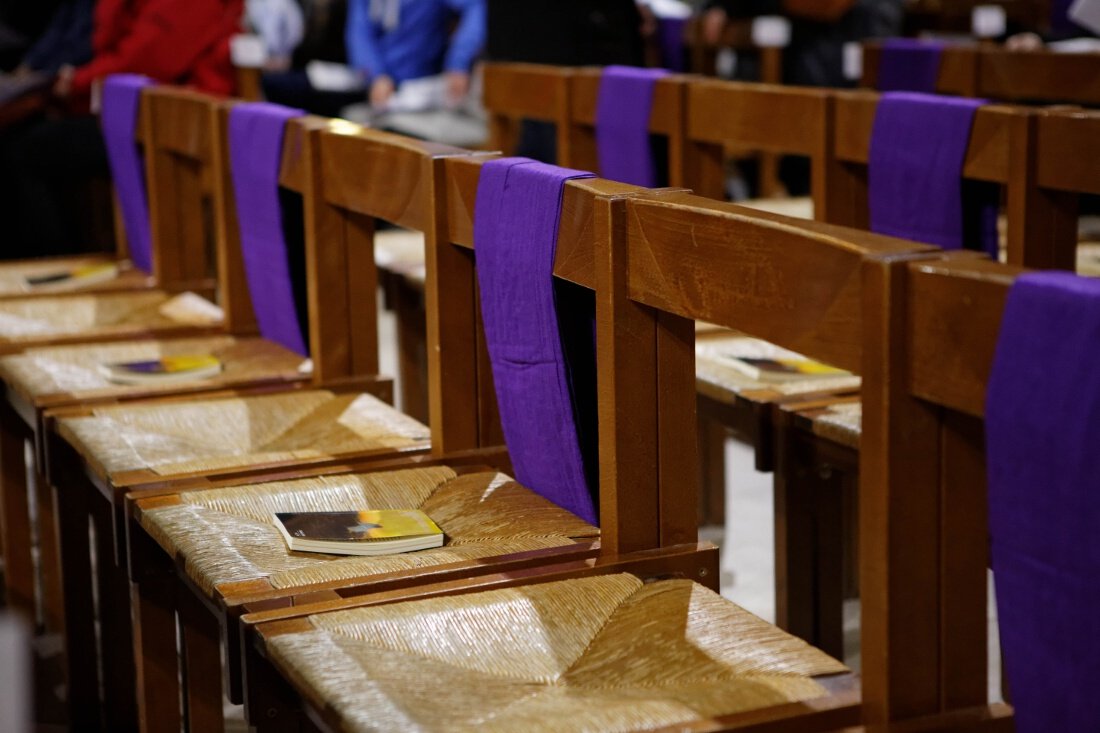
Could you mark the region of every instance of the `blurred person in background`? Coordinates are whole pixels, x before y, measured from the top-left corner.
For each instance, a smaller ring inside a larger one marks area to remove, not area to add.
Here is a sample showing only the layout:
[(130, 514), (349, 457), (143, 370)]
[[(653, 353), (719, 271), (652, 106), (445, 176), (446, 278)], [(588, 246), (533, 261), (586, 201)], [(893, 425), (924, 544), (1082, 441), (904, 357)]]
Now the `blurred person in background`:
[(469, 93), (472, 67), (484, 48), (486, 31), (485, 0), (348, 0), (345, 32), (346, 66), (321, 63), (316, 58), (305, 64), (305, 71), (265, 77), (264, 95), (272, 101), (304, 108), (321, 114), (338, 115), (344, 107), (367, 100), (375, 112), (405, 105), (402, 97), (417, 98), (407, 104), (426, 108), (459, 105)]
[(33, 42), (43, 33), (55, 10), (60, 4), (60, 0), (0, 0), (0, 71), (9, 71), (17, 65)]
[(52, 89), (53, 111), (23, 124), (19, 129), (10, 131), (0, 143), (0, 169), (6, 173), (0, 180), (0, 215), (8, 224), (2, 254), (6, 258), (65, 254), (75, 251), (83, 235), (77, 223), (76, 200), (89, 180), (108, 176), (106, 152), (99, 125), (90, 108), (93, 84), (114, 73), (140, 73), (162, 82), (186, 86), (226, 96), (234, 92), (235, 74), (230, 60), (229, 41), (241, 28), (244, 0), (99, 0), (95, 7), (92, 59), (77, 67), (61, 67)]
[(95, 0), (65, 0), (57, 8), (43, 32), (26, 52), (13, 72), (17, 76), (34, 72), (46, 74), (55, 74), (65, 67), (76, 67), (86, 63), (92, 58), (92, 37)]

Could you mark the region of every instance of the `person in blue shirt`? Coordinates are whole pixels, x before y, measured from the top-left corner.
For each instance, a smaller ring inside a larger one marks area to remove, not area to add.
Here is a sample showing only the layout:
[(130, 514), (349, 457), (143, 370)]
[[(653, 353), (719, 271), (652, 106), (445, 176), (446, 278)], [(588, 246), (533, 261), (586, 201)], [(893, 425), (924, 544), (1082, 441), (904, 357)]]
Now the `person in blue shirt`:
[(384, 108), (401, 83), (444, 73), (449, 101), (459, 102), (469, 90), (471, 67), (485, 45), (486, 29), (486, 0), (349, 0), (346, 39), (349, 65), (361, 72), (368, 82), (370, 103), (375, 107)]

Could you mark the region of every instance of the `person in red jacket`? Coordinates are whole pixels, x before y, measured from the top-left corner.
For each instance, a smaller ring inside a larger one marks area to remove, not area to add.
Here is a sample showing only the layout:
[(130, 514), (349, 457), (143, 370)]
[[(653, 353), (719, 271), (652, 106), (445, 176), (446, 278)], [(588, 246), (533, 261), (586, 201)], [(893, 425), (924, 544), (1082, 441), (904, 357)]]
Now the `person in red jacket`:
[(81, 188), (78, 183), (107, 175), (106, 153), (96, 118), (88, 113), (93, 84), (114, 73), (139, 73), (161, 82), (187, 86), (225, 96), (234, 92), (235, 78), (229, 51), (229, 39), (240, 31), (245, 0), (97, 0), (91, 61), (81, 67), (60, 70), (52, 92), (67, 114), (40, 117), (5, 135), (0, 142), (0, 188), (0, 205), (11, 210), (0, 212), (0, 220), (8, 221), (8, 236), (0, 247), (0, 257), (10, 258), (70, 253), (81, 239), (73, 193)]

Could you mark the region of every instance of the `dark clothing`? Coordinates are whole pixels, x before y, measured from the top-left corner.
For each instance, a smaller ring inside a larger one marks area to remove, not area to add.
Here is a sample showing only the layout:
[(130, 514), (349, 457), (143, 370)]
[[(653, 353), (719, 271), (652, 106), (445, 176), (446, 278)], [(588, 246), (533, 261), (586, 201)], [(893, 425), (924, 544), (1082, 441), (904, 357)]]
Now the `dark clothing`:
[(634, 0), (488, 0), (488, 57), (493, 60), (569, 65), (644, 64), (644, 51), (640, 32), (641, 20)]
[(365, 91), (333, 92), (314, 89), (305, 70), (294, 70), (286, 72), (264, 74), (262, 78), (263, 97), (268, 101), (294, 108), (302, 109), (314, 114), (330, 117), (338, 117), (343, 109), (350, 105), (363, 102), (365, 98)]
[[(854, 81), (845, 78), (843, 60), (844, 46), (850, 42), (858, 42), (867, 39), (897, 35), (901, 30), (904, 11), (904, 0), (858, 0), (857, 4), (837, 22), (829, 23), (792, 18), (791, 44), (784, 52), (784, 83), (809, 86), (832, 87), (850, 86)], [(784, 14), (781, 0), (712, 0), (707, 7), (722, 7), (731, 17), (742, 18), (776, 14)]]
[(309, 61), (318, 60), (345, 64), (347, 57), (344, 36), (347, 14), (347, 0), (305, 0), (301, 3), (305, 21), (305, 36), (293, 55), (293, 68), (302, 69)]
[(88, 62), (92, 56), (92, 37), (94, 6), (94, 0), (69, 0), (58, 8), (46, 30), (33, 45), (24, 57), (22, 63), (32, 70), (52, 74), (57, 72), (62, 66), (79, 66)]
[(67, 254), (76, 251), (89, 237), (76, 213), (86, 201), (88, 181), (94, 179), (109, 180), (109, 172), (105, 147), (97, 118), (90, 116), (54, 119), (40, 119), (4, 134), (0, 141), (0, 207), (4, 208), (3, 215), (11, 228), (0, 252), (0, 258), (7, 259)]

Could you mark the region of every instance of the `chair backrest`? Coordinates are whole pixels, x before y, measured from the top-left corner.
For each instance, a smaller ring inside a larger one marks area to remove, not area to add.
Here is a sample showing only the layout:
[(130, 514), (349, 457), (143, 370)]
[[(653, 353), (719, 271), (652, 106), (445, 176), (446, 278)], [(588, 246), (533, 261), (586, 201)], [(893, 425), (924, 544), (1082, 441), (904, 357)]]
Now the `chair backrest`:
[(959, 33), (968, 33), (971, 29), (972, 13), (977, 6), (995, 5), (1004, 9), (1007, 21), (1031, 30), (1045, 29), (1049, 24), (1051, 15), (1050, 0), (914, 0), (906, 5), (906, 33), (916, 33), (925, 31)]
[[(597, 145), (596, 126), (602, 68), (577, 68), (569, 80), (569, 95), (568, 158), (559, 158), (559, 165), (599, 173), (599, 159)], [(652, 112), (649, 123), (650, 134), (667, 137), (669, 186), (683, 186), (683, 157), (685, 90), (691, 77), (680, 75), (671, 75), (657, 81), (654, 86)]]
[(153, 274), (158, 286), (170, 290), (191, 290), (208, 291), (213, 288), (215, 241), (213, 210), (215, 168), (213, 138), (210, 118), (219, 100), (208, 95), (186, 89), (164, 86), (154, 86), (143, 89), (139, 124), (140, 138), (144, 148), (146, 185), (151, 230)]
[(490, 148), (513, 155), (519, 143), (519, 123), (524, 120), (555, 124), (558, 162), (572, 160), (569, 130), (571, 97), (569, 81), (574, 72), (570, 68), (520, 63), (487, 63), (484, 68), (484, 84), (483, 103), (489, 115), (490, 135)]
[[(943, 48), (939, 73), (935, 89), (937, 93), (1028, 103), (1069, 103), (1100, 106), (1100, 55), (1088, 53), (1058, 53), (1047, 51), (1022, 52), (993, 47), (949, 47)], [(883, 50), (881, 42), (869, 42), (864, 45), (863, 77), (860, 85), (867, 88), (876, 88)]]
[(961, 254), (935, 261), (883, 263), (867, 269), (864, 288), (877, 313), (872, 326), (877, 338), (866, 340), (862, 371), (863, 421), (861, 460), (862, 646), (877, 652), (864, 656), (862, 674), (877, 686), (869, 724), (987, 704), (987, 570), (989, 563), (983, 419), (987, 386), (1008, 289), (1020, 269)]
[[(377, 279), (373, 242), (376, 218), (424, 233), (429, 246), (445, 227), (449, 199), (442, 161), (450, 157), (471, 155), (468, 151), (367, 129), (337, 119), (322, 125), (304, 120), (287, 138), (282, 181), (291, 187), (304, 180), (311, 349), (314, 355), (315, 378), (327, 384), (377, 373), (378, 357), (376, 303)], [(472, 415), (445, 409), (436, 382), (445, 381), (458, 400), (477, 394), (475, 387), (463, 381), (459, 375), (476, 374), (476, 359), (441, 359), (429, 349), (429, 383), (433, 385), (430, 409), (434, 448), (439, 451), (479, 447), (475, 412), (473, 434), (461, 432)], [(455, 320), (454, 330), (461, 331), (464, 310), (473, 304), (474, 282), (446, 268), (439, 272), (428, 257), (426, 294), (429, 328), (433, 322)], [(300, 165), (291, 162), (303, 141), (305, 150)], [(470, 355), (476, 350), (477, 340), (462, 346)]]
[[(1095, 133), (1095, 123), (1085, 115), (1056, 115), (1049, 123), (1034, 109), (1020, 106), (988, 105), (976, 111), (962, 174), (966, 179), (1000, 184), (1006, 192), (1007, 254), (1009, 262), (1039, 269), (1074, 269), (1077, 240), (1077, 192), (1094, 190), (1097, 182), (1081, 169), (1097, 162), (1095, 141), (1086, 136)], [(873, 127), (880, 96), (872, 91), (836, 92), (833, 159), (826, 169), (829, 204), (825, 218), (833, 223), (860, 228), (870, 227), (867, 173)], [(1055, 131), (1083, 144), (1080, 151), (1063, 147), (1052, 138)], [(1057, 169), (1059, 165), (1069, 166), (1066, 172)], [(1067, 133), (1075, 124), (1081, 127)]]
[(682, 184), (709, 198), (724, 198), (724, 147), (731, 146), (776, 154), (805, 156), (811, 159), (812, 191), (816, 219), (826, 219), (830, 204), (825, 178), (825, 169), (832, 143), (830, 93), (819, 89), (746, 83), (698, 80), (688, 84), (687, 92), (684, 154), (680, 162)]

